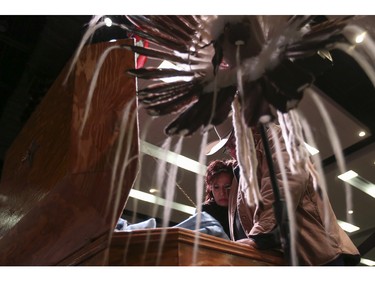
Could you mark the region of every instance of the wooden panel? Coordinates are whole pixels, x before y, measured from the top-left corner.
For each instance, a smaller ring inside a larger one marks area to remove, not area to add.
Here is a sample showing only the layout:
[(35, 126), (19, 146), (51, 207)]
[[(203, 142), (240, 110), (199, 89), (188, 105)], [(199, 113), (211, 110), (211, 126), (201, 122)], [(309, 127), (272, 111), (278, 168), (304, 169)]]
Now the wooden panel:
[[(95, 66), (104, 50), (113, 44), (131, 43), (131, 40), (124, 40), (114, 43), (100, 43), (85, 47), (67, 85), (63, 86), (62, 81), (66, 78), (67, 66), (60, 75), (8, 151), (4, 166), (0, 192), (1, 196), (0, 205), (1, 232), (0, 247), (0, 265), (49, 265), (58, 264), (100, 237), (106, 237), (108, 243), (116, 222), (122, 211), (135, 178), (137, 166), (138, 138), (136, 122), (129, 122), (136, 114), (135, 91), (135, 79), (124, 74), (124, 69), (134, 67), (134, 54), (122, 49), (116, 49), (109, 53), (100, 71), (88, 120), (81, 137), (79, 132), (86, 100)], [(110, 194), (114, 159), (119, 137), (119, 129), (122, 117), (122, 111), (128, 102), (132, 102), (125, 139), (120, 143), (124, 147), (122, 157), (129, 143), (129, 158), (135, 159), (126, 166), (123, 183), (112, 198)]]
[[(199, 239), (199, 250), (196, 263), (193, 265), (193, 254), (195, 238), (195, 232), (190, 230), (179, 228), (157, 228), (146, 230), (138, 230), (130, 232), (118, 232), (114, 233), (111, 243), (109, 253), (109, 265), (140, 265), (145, 266), (158, 265), (174, 266), (179, 265), (183, 266), (196, 265), (230, 265), (245, 266), (276, 265), (283, 265), (284, 261), (280, 253), (273, 251), (258, 251), (247, 246), (205, 234), (200, 234)], [(165, 231), (165, 242), (162, 248), (159, 264), (157, 264), (160, 241), (163, 230)]]
[(70, 128), (71, 120), (73, 95), (69, 90), (72, 86), (72, 79), (65, 88), (61, 86), (61, 82), (66, 74), (66, 69), (59, 76), (56, 83), (54, 83), (46, 96), (41, 102), (10, 147), (7, 152), (4, 164), (0, 187), (0, 194), (4, 200), (0, 200), (0, 236), (4, 235), (11, 228), (55, 187), (58, 181), (65, 177), (68, 173), (69, 157), (68, 151), (69, 149)]
[(80, 249), (57, 264), (57, 265), (61, 266), (72, 265), (88, 265), (95, 266), (104, 265), (108, 265), (108, 238), (107, 234), (103, 234), (102, 236), (85, 245)]

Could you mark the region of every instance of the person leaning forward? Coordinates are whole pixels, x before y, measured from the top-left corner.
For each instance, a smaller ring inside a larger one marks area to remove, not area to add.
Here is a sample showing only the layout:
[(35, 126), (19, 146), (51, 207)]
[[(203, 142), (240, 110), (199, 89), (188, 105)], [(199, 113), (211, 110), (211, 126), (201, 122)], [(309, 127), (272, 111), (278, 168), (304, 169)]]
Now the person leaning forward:
[[(313, 186), (313, 180), (311, 174), (305, 170), (293, 175), (286, 164), (288, 184), (294, 207), (296, 223), (296, 252), (298, 260), (298, 265), (357, 265), (360, 260), (360, 253), (343, 229), (338, 225), (336, 217), (329, 202), (328, 214), (330, 223), (329, 232), (324, 226), (324, 217), (323, 202)], [(239, 165), (234, 170), (236, 176), (233, 180), (229, 195), (228, 210), (230, 234), (231, 240), (259, 249), (281, 249), (280, 241), (275, 234), (277, 224), (273, 209), (274, 195), (272, 189), (269, 169), (261, 136), (257, 128), (252, 128), (258, 163), (257, 170), (257, 178), (259, 185), (259, 189), (263, 202), (263, 207), (248, 205), (244, 193), (238, 184), (239, 172)], [(218, 125), (215, 129), (220, 139), (216, 142), (209, 144), (206, 151), (207, 155), (216, 153), (223, 148), (237, 161), (236, 142), (231, 120), (230, 119), (222, 125), (221, 131)], [(277, 125), (271, 124), (277, 132), (284, 161), (289, 164), (289, 158), (280, 129)], [(283, 183), (281, 179), (281, 173), (277, 165), (274, 165), (275, 173), (279, 187), (281, 196), (284, 200)], [(275, 151), (270, 130), (266, 130), (273, 158), (276, 159)]]

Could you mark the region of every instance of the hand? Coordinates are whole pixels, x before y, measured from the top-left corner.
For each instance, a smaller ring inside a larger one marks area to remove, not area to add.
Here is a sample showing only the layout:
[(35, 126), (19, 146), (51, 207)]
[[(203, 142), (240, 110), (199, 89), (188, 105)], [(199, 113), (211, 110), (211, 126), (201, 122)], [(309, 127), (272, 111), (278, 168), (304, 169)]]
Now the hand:
[(247, 238), (243, 238), (245, 239), (241, 239), (234, 242), (236, 242), (247, 245), (253, 248), (257, 248), (257, 246), (255, 242), (254, 241), (254, 240)]

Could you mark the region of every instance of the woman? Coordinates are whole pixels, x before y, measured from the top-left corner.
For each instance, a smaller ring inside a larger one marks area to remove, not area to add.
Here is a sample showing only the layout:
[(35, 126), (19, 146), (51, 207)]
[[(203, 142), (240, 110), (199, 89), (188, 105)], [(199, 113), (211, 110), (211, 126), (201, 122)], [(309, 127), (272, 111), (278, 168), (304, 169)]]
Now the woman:
[(232, 160), (213, 160), (209, 165), (207, 169), (205, 177), (206, 189), (206, 195), (204, 204), (202, 206), (202, 211), (206, 212), (219, 221), (229, 238), (230, 236), (228, 220), (228, 210), (229, 190), (231, 186), (234, 174), (233, 173), (233, 167), (235, 162)]

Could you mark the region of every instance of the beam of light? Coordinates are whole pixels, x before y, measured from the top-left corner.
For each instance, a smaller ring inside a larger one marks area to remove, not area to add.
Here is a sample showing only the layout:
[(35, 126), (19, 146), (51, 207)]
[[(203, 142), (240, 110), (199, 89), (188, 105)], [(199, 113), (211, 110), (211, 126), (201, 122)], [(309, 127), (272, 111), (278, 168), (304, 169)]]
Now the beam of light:
[[(157, 196), (140, 191), (139, 190), (131, 189), (129, 194), (129, 198), (130, 197), (143, 201), (162, 206), (165, 206), (167, 200)], [(191, 215), (195, 213), (195, 208), (190, 206), (174, 202), (172, 202), (171, 208)]]
[(348, 180), (352, 179), (358, 176), (358, 174), (352, 170), (350, 170), (338, 176), (338, 178), (346, 182), (348, 182)]
[(341, 228), (345, 231), (351, 233), (356, 231), (360, 229), (360, 228), (356, 226), (349, 223), (343, 221), (337, 220), (338, 223)]
[(310, 145), (306, 143), (305, 144), (305, 145), (308, 151), (311, 155), (315, 155), (315, 154), (319, 153), (319, 150), (314, 147), (313, 147)]
[(345, 173), (338, 176), (340, 179), (346, 182), (360, 190), (371, 196), (375, 199), (375, 184), (367, 180), (359, 175), (355, 172), (351, 170), (349, 170), (349, 171)]
[(178, 166), (184, 169), (188, 170), (197, 174), (205, 175), (207, 167), (204, 165), (198, 162), (184, 156), (175, 153), (171, 151), (166, 151), (157, 146), (151, 144), (147, 142), (140, 140), (140, 150), (144, 153), (157, 158)]
[(360, 263), (368, 266), (375, 266), (375, 261), (368, 259), (361, 258)]

